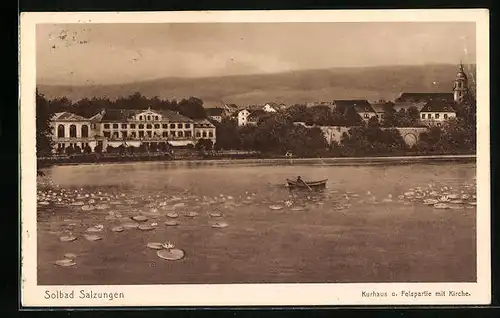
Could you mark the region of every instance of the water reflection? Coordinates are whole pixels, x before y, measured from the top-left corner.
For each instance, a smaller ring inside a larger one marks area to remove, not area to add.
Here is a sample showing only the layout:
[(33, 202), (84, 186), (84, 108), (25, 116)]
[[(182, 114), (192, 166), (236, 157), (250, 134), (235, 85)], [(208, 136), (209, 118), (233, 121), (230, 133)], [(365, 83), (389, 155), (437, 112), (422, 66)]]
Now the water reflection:
[[(39, 277), (42, 284), (102, 284), (108, 284), (268, 282), (376, 281), (412, 280), (469, 281), (475, 279), (475, 166), (471, 164), (454, 164), (382, 166), (274, 165), (251, 163), (190, 162), (186, 163), (144, 163), (101, 165), (64, 166), (50, 168), (38, 184)], [(163, 243), (167, 240), (186, 251), (186, 256), (174, 264), (160, 260), (146, 247), (148, 243)], [(287, 188), (284, 180), (299, 175), (308, 180), (329, 179), (326, 189), (319, 191)], [(459, 272), (448, 269), (445, 259), (451, 255), (463, 264)], [(74, 253), (79, 257), (58, 263), (70, 266), (62, 272), (54, 263), (68, 253)], [(413, 269), (400, 274), (391, 272), (395, 261)], [(414, 265), (422, 263), (433, 270), (420, 272)], [(117, 261), (101, 262), (104, 254)], [(378, 267), (375, 273), (359, 265)], [(154, 262), (154, 269), (143, 262)], [(78, 276), (70, 273), (78, 267)], [(415, 260), (410, 252), (420, 256)], [(106, 274), (96, 276), (99, 271)]]

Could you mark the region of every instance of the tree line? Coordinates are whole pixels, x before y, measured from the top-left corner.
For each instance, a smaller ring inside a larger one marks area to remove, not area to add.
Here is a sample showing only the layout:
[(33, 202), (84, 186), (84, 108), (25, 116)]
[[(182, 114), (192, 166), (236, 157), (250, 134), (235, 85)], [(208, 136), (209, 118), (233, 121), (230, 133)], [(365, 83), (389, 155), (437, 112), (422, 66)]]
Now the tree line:
[[(396, 127), (411, 127), (418, 126), (420, 122), (418, 109), (413, 107), (406, 110), (395, 111), (388, 102), (381, 124), (375, 117), (366, 122), (351, 108), (338, 107), (333, 110), (326, 106), (307, 107), (298, 104), (276, 113), (271, 113), (261, 118), (257, 125), (239, 127), (234, 119), (226, 118), (220, 123), (213, 122), (216, 126), (216, 144), (212, 145), (210, 140), (204, 140), (195, 147), (201, 149), (211, 149), (254, 150), (271, 155), (282, 155), (287, 152), (303, 157), (332, 156), (354, 156), (403, 154), (407, 153), (418, 154), (438, 153), (449, 154), (475, 151), (476, 143), (476, 98), (471, 95), (461, 105), (457, 105), (457, 118), (448, 120), (442, 127), (432, 127), (425, 133), (421, 134), (417, 144), (411, 147), (406, 144)], [(50, 118), (54, 112), (68, 111), (86, 117), (91, 117), (102, 109), (143, 109), (147, 108), (172, 110), (193, 119), (206, 118), (203, 100), (193, 97), (179, 101), (173, 100), (162, 100), (157, 97), (149, 98), (137, 93), (113, 101), (107, 98), (94, 98), (71, 102), (67, 98), (47, 99), (37, 91), (36, 96), (37, 154), (49, 153), (51, 148)], [(320, 128), (313, 126), (344, 126), (351, 127), (348, 132), (343, 134), (340, 141), (329, 144)], [(302, 122), (313, 127), (309, 128), (293, 123)], [(89, 149), (80, 149), (83, 153)]]

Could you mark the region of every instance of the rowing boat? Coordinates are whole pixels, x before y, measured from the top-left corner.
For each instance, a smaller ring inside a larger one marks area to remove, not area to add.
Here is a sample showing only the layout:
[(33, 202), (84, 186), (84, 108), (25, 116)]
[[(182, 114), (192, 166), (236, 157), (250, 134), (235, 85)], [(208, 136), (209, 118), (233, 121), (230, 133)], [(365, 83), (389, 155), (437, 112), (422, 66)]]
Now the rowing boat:
[(297, 180), (286, 179), (288, 187), (292, 188), (311, 189), (324, 189), (328, 180), (328, 179), (317, 181), (305, 181), (297, 182)]

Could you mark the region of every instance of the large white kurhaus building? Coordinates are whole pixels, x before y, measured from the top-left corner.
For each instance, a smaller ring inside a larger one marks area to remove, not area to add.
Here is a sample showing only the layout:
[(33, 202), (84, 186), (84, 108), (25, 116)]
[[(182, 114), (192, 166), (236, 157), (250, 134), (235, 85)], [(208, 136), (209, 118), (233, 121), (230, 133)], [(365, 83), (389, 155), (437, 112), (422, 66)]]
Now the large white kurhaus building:
[(161, 143), (167, 143), (172, 146), (185, 146), (194, 145), (201, 139), (210, 139), (214, 145), (216, 141), (216, 127), (207, 120), (193, 120), (170, 110), (151, 110), (105, 109), (90, 118), (86, 118), (69, 112), (56, 113), (51, 119), (52, 135), (54, 146), (52, 152), (56, 153), (70, 146), (84, 148), (89, 147), (93, 152), (98, 145), (105, 153), (108, 146), (117, 147), (122, 145), (135, 147), (157, 145)]

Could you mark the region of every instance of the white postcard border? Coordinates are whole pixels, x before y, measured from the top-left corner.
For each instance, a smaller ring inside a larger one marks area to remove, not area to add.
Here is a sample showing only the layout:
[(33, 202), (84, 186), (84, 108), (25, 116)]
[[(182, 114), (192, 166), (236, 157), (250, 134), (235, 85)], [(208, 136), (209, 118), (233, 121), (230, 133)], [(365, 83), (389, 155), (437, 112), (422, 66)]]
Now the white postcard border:
[[(489, 78), (489, 12), (485, 9), (433, 9), (429, 10), (369, 10), (309, 11), (227, 11), (120, 13), (22, 13), (20, 31), (20, 103), (19, 108), (21, 131), (20, 141), (21, 155), (21, 259), (22, 266), (21, 301), (23, 306), (36, 307), (123, 306), (252, 306), (267, 305), (272, 306), (333, 305), (430, 305), (489, 304), (491, 300), (490, 227)], [(398, 22), (442, 21), (476, 22), (476, 26), (478, 130), (477, 128), (477, 283), (395, 283), (341, 284), (267, 284), (175, 285), (53, 286), (37, 286), (36, 181), (35, 125), (36, 51), (35, 25), (42, 23), (198, 23), (218, 22), (222, 23), (255, 22)], [(80, 290), (115, 293), (123, 293), (124, 298), (106, 299), (79, 299)], [(75, 293), (75, 299), (45, 299), (46, 291), (52, 292), (63, 291)], [(386, 292), (389, 296), (368, 298), (362, 296), (362, 291)], [(405, 291), (418, 293), (428, 291), (433, 296), (401, 296)], [(447, 296), (450, 290), (468, 292), (470, 296)], [(446, 290), (447, 297), (438, 297), (433, 293)]]

